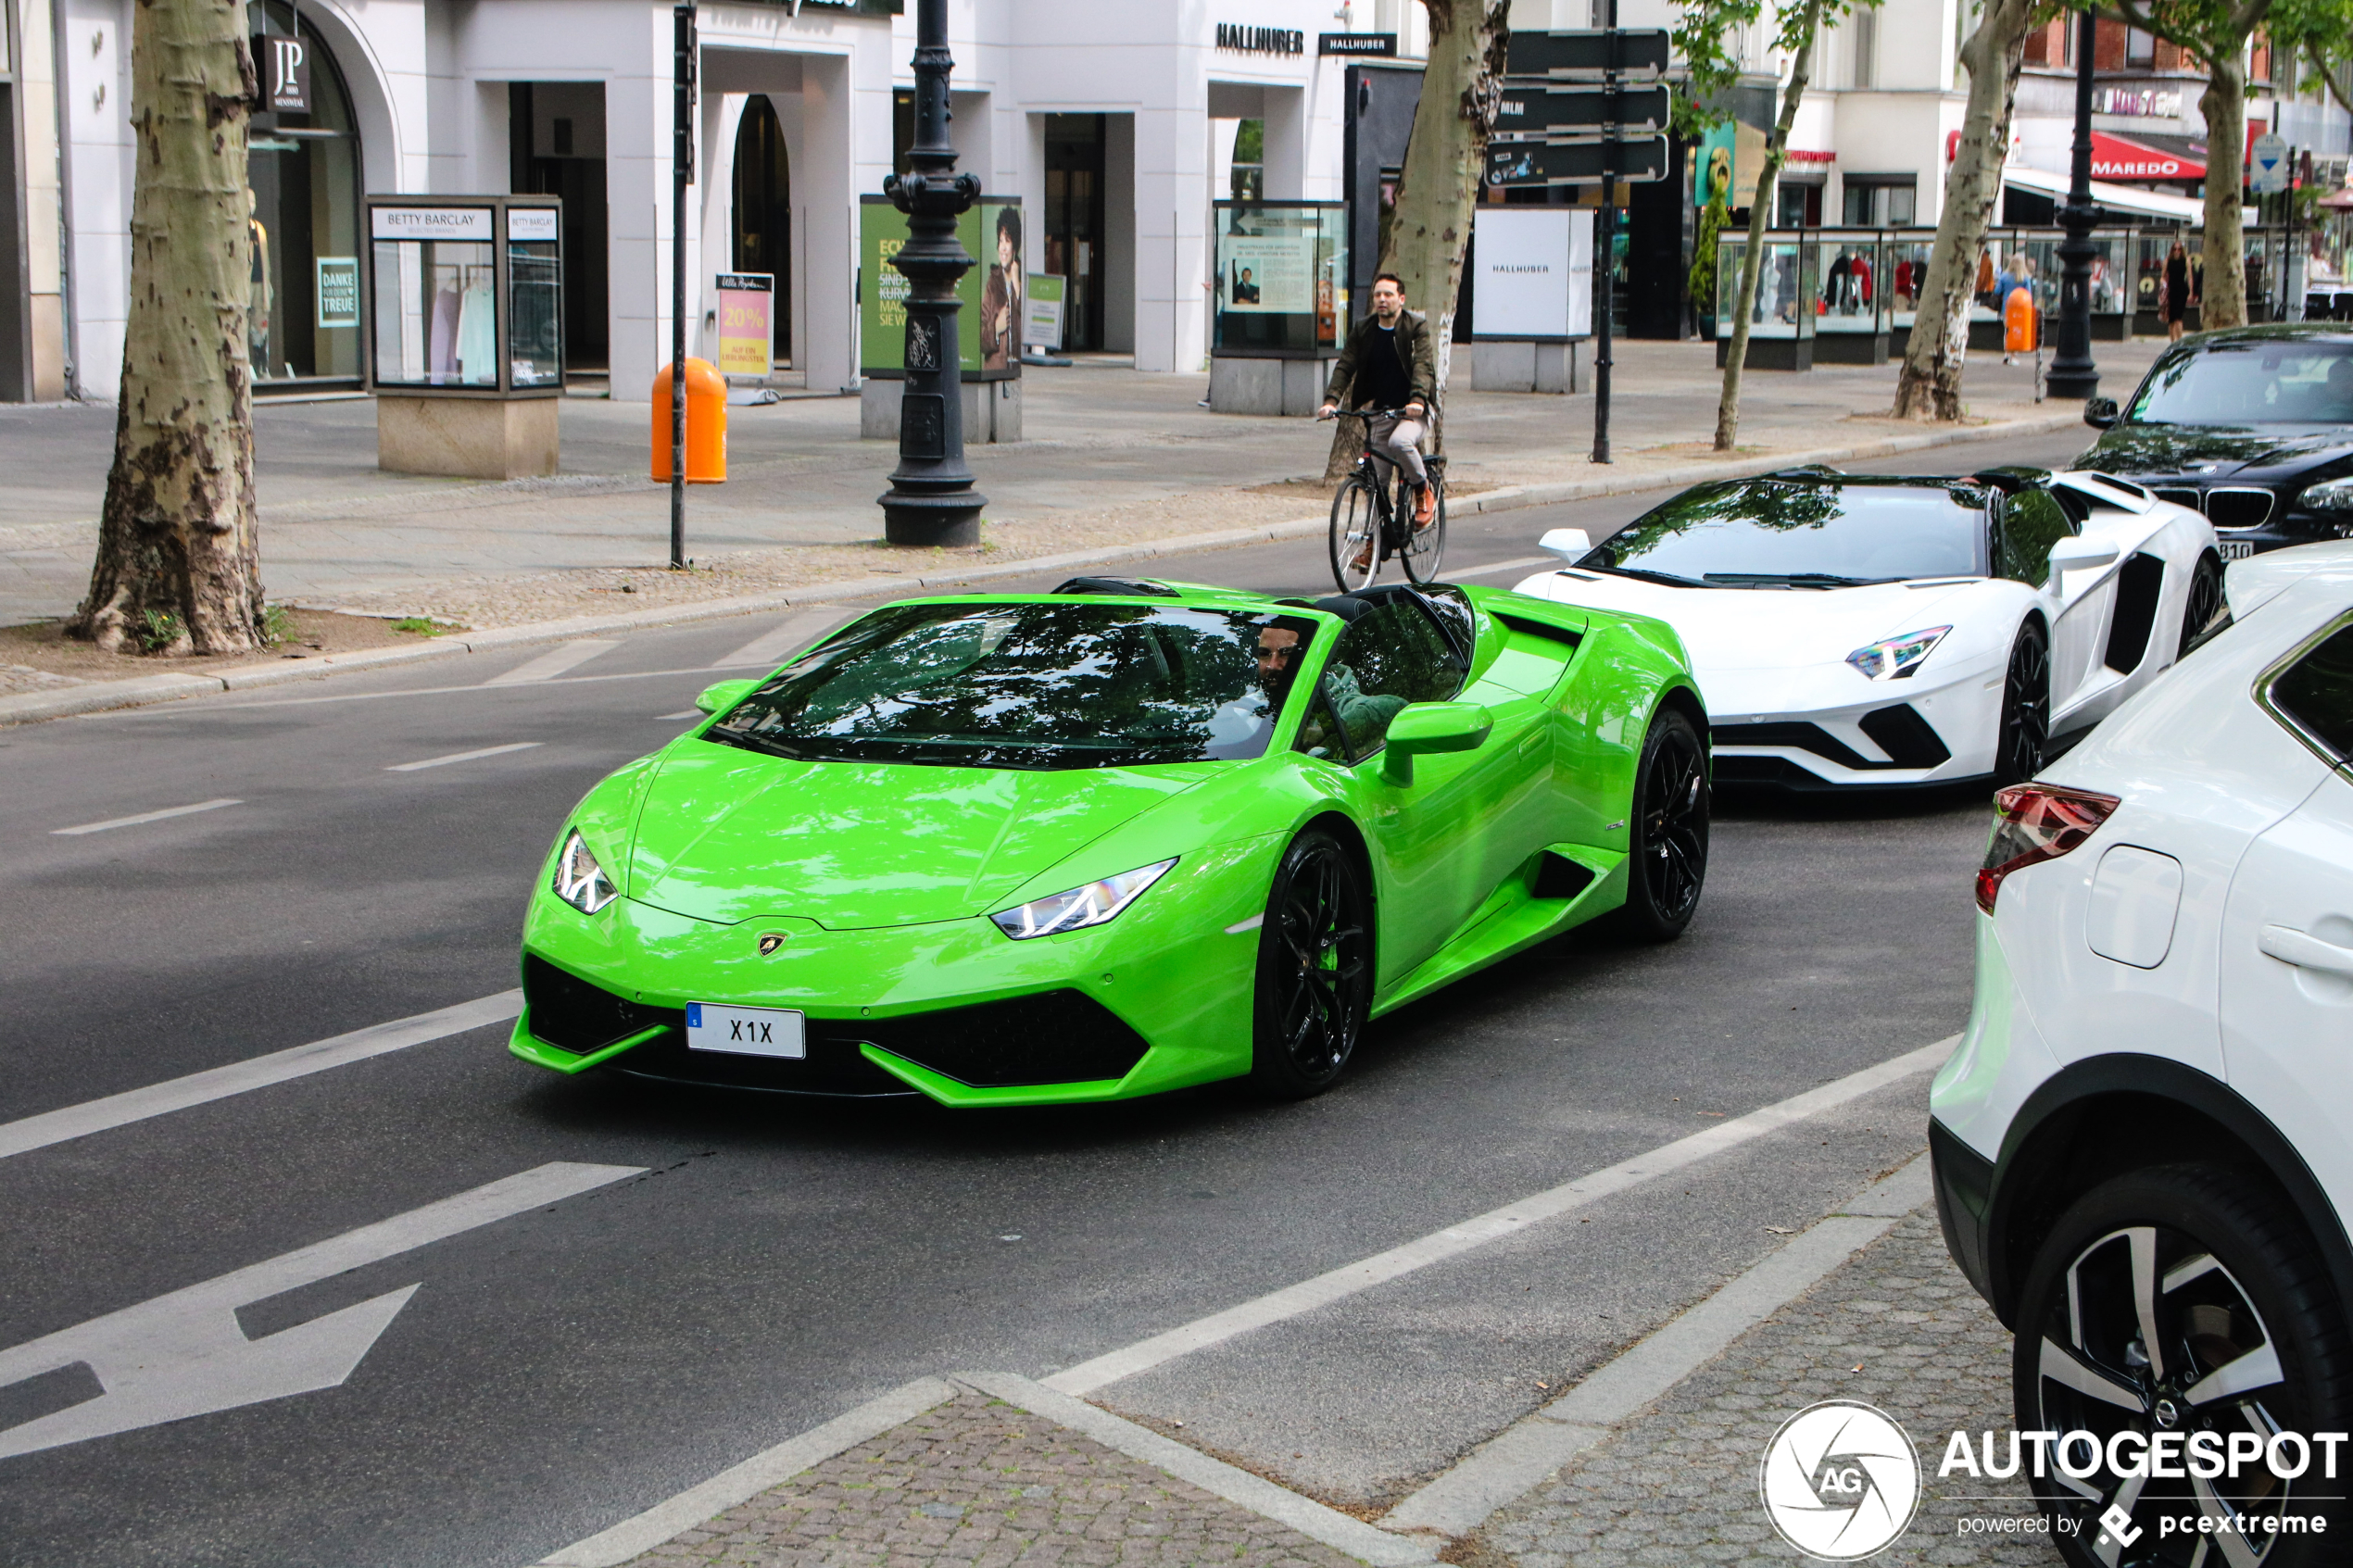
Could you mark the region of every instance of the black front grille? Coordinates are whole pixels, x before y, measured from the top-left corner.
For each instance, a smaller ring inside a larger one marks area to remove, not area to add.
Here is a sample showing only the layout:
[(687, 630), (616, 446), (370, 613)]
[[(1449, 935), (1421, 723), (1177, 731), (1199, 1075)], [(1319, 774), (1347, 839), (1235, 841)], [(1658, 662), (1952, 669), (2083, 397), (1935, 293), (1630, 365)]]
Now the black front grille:
[(2158, 499), (2189, 508), (2195, 510), (2202, 509), (2203, 494), (2196, 487), (2171, 486), (2155, 486), (2152, 491)]
[(2257, 528), (2270, 520), (2276, 500), (2271, 490), (2242, 487), (2215, 489), (2208, 494), (2206, 509), (2209, 521), (2218, 530)]
[(523, 989), (532, 1035), (547, 1044), (576, 1054), (586, 1054), (653, 1026), (667, 1024), (673, 1032), (684, 1030), (683, 1010), (650, 1007), (626, 999), (568, 972), (535, 955), (525, 954), (522, 966)]
[(1107, 1009), (1078, 990), (1059, 991), (887, 1020), (812, 1020), (811, 1034), (862, 1040), (970, 1086), (989, 1087), (1123, 1079), (1149, 1048), (1144, 1039)]
[(1893, 766), (1910, 769), (1929, 769), (1949, 760), (1951, 753), (1927, 721), (1910, 704), (1898, 704), (1869, 712), (1856, 722), (1865, 734), (1888, 753)]
[(669, 1033), (610, 1059), (604, 1069), (634, 1077), (718, 1087), (840, 1097), (873, 1098), (912, 1095), (917, 1092), (863, 1058), (855, 1040), (820, 1036), (817, 1031), (827, 1026), (826, 1021), (810, 1020), (805, 1059), (788, 1060), (687, 1049), (682, 1030)]

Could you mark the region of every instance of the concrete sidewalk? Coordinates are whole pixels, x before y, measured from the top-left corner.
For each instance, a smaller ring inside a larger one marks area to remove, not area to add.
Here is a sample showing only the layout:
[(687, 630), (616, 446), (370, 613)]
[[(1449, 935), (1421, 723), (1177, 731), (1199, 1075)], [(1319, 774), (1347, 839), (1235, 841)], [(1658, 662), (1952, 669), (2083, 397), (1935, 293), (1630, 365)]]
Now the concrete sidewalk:
[[(1146, 375), (1101, 360), (1026, 374), (1026, 442), (969, 451), (988, 508), (984, 546), (965, 552), (906, 552), (880, 546), (876, 500), (896, 457), (888, 444), (860, 441), (853, 398), (804, 398), (730, 410), (730, 481), (689, 494), (688, 533), (696, 573), (666, 573), (667, 492), (644, 478), (650, 432), (646, 406), (567, 398), (561, 408), (564, 471), (550, 479), (490, 484), (387, 474), (375, 469), (374, 407), (365, 399), (262, 407), (255, 417), (265, 582), (272, 599), (377, 613), (425, 614), (475, 627), (510, 626), (616, 609), (711, 600), (882, 575), (927, 573), (1302, 521), (1328, 506), (1318, 481), (1330, 432), (1298, 420), (1227, 416), (1200, 408), (1206, 375)], [(1888, 420), (1895, 368), (1827, 367), (1798, 376), (1753, 371), (1745, 381), (1742, 452), (1730, 465), (1708, 452), (1718, 382), (1709, 344), (1621, 343), (1613, 414), (1615, 466), (1591, 464), (1592, 398), (1453, 392), (1447, 407), (1451, 482), (1458, 504), (1505, 486), (1561, 500), (1593, 483), (1613, 491), (1671, 483), (1794, 454), (1860, 452), (1929, 429)], [(108, 406), (0, 408), (0, 625), (54, 618), (69, 610), (85, 588), (115, 421)], [(1969, 365), (1977, 433), (2067, 423), (2070, 408), (2032, 403), (2032, 369), (1983, 356)], [(2102, 346), (2110, 386), (2121, 389), (2163, 346), (2156, 342)]]

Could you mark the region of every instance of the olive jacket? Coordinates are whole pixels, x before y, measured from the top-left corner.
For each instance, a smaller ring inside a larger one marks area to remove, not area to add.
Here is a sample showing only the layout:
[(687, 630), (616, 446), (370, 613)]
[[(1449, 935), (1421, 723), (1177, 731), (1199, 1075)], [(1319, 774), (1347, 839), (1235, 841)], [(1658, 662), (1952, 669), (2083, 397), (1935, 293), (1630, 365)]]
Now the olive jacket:
[[(1403, 363), (1413, 397), (1421, 400), (1427, 407), (1435, 408), (1435, 363), (1431, 335), (1425, 315), (1409, 310), (1401, 311), (1393, 336), (1394, 351)], [(1326, 395), (1327, 401), (1346, 408), (1357, 367), (1364, 356), (1378, 349), (1378, 318), (1368, 314), (1351, 327), (1339, 358), (1334, 362)]]

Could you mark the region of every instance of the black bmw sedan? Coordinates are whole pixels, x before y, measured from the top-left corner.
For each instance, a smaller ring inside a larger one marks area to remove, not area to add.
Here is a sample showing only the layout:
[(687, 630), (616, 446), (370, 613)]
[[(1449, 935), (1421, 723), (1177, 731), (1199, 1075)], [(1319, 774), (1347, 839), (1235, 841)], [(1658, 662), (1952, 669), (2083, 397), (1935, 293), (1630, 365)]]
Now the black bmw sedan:
[(2224, 558), (2353, 534), (2353, 326), (2292, 323), (2219, 331), (2186, 338), (2161, 356), (2121, 409), (2114, 399), (2094, 398), (2086, 404), (2085, 421), (2105, 433), (2072, 466), (2129, 478), (2169, 500), (2203, 510), (2213, 526)]

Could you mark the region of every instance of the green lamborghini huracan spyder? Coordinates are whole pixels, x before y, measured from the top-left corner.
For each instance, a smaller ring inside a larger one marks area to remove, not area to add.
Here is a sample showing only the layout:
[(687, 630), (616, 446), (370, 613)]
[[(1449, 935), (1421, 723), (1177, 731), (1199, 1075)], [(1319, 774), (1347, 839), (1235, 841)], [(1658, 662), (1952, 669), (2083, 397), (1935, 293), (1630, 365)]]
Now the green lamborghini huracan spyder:
[(763, 681), (722, 682), (699, 699), (711, 719), (596, 785), (558, 834), (525, 918), (517, 1056), (567, 1074), (594, 1068), (701, 1084), (849, 1096), (919, 1093), (958, 1107), (1119, 1099), (1243, 1075), (1278, 1098), (1317, 1094), (1343, 1073), (1367, 1021), (1567, 929), (1605, 915), (1640, 938), (1676, 936), (1697, 908), (1708, 851), (1707, 720), (1679, 640), (1664, 622), (1474, 587), (1398, 585), (1310, 601), (1178, 583), (1079, 578), (1051, 595), (940, 597), (886, 605), (839, 630)]

